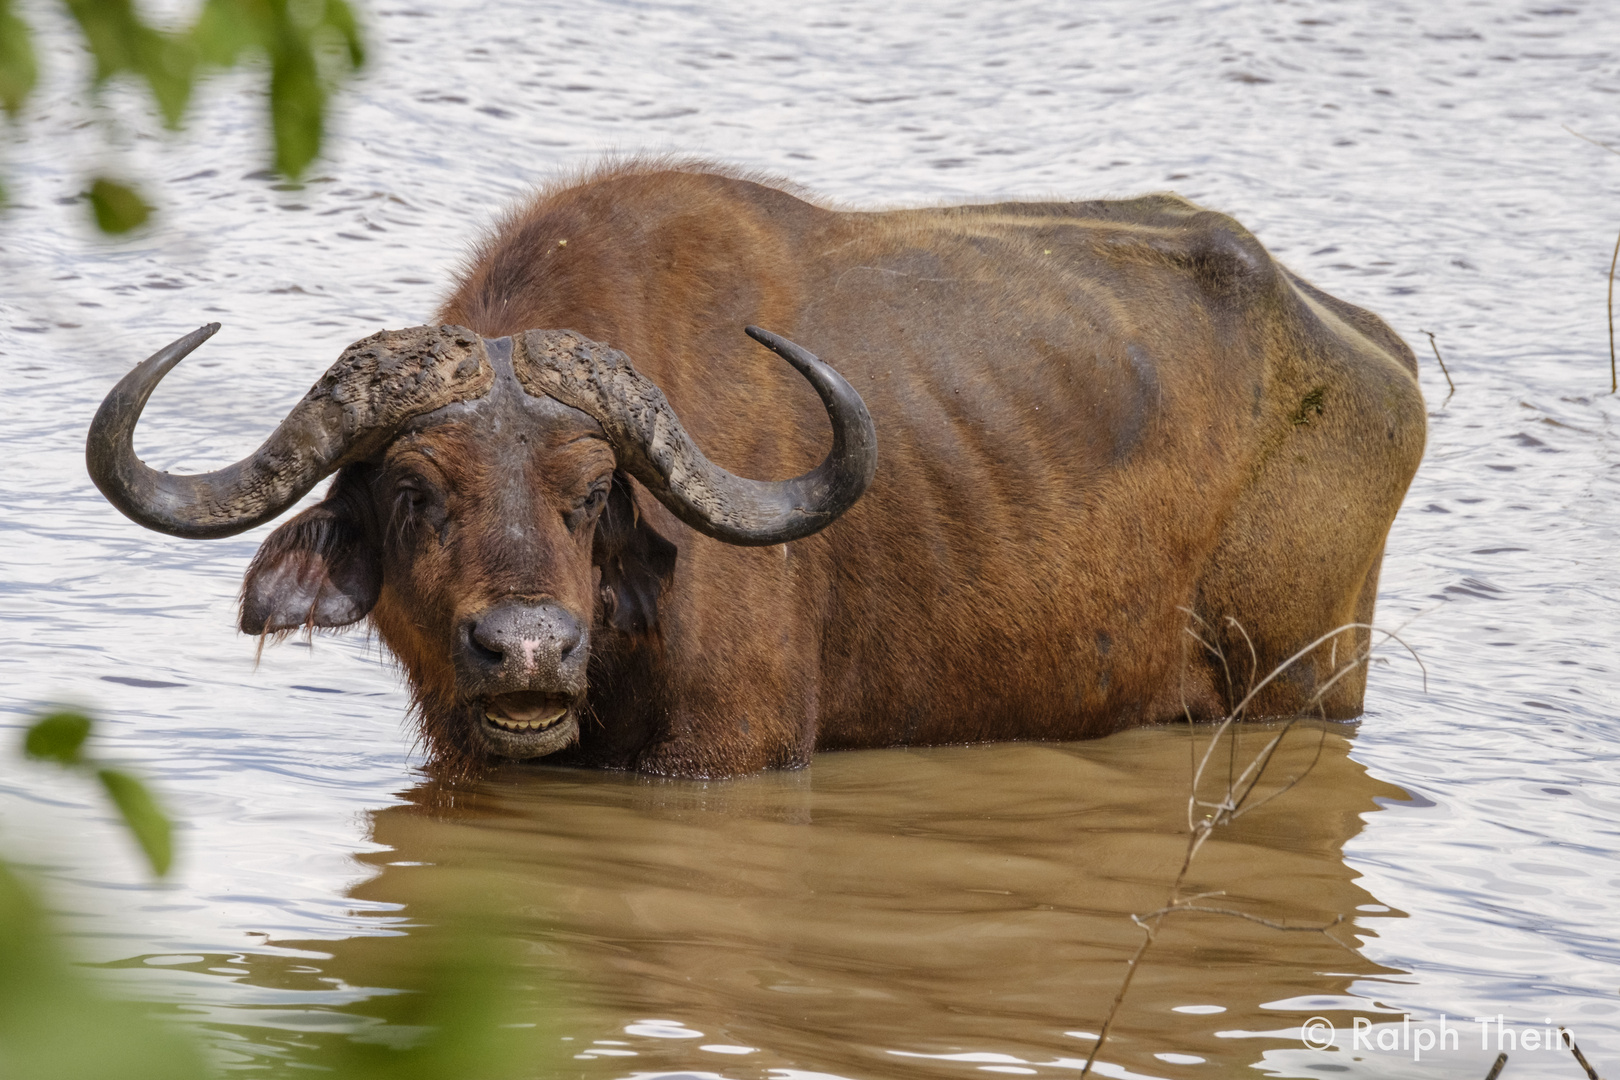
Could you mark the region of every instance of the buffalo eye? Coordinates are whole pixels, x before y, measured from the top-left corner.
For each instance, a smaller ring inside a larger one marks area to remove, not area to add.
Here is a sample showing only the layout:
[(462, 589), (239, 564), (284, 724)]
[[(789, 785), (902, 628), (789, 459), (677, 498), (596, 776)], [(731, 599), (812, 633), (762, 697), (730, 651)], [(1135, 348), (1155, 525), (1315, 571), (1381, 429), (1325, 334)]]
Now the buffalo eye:
[(592, 488), (565, 517), (565, 522), (570, 530), (577, 530), (587, 524), (594, 522), (606, 505), (610, 487), (609, 481), (604, 480)]
[(395, 516), (403, 522), (420, 518), (432, 499), (429, 492), (417, 479), (401, 480), (395, 487), (394, 496), (394, 504)]
[(421, 527), (440, 533), (440, 543), (444, 543), (443, 533), (447, 518), (443, 501), (436, 487), (418, 475), (411, 474), (396, 479), (391, 488), (391, 512), (388, 516), (388, 530), (391, 540), (397, 544), (406, 541)]

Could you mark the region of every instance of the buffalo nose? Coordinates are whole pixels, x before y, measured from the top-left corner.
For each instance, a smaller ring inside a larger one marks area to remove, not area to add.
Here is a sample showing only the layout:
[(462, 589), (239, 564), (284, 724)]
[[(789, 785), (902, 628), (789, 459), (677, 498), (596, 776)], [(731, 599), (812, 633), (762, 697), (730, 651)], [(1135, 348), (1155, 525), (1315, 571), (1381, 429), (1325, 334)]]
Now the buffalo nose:
[(542, 673), (572, 666), (583, 654), (581, 647), (585, 639), (583, 628), (576, 618), (558, 605), (510, 602), (487, 610), (466, 625), (466, 638), (472, 659), (489, 668), (505, 670), (513, 674)]

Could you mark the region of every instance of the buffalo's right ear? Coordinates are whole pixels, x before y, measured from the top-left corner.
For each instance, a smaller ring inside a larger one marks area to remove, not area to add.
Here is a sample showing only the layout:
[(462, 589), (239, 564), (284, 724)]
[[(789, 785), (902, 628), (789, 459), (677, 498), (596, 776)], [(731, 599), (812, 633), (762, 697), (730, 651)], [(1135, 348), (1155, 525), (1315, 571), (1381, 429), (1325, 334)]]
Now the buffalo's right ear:
[(364, 618), (375, 604), (381, 589), (381, 560), (365, 526), (364, 495), (355, 481), (341, 474), (326, 499), (276, 529), (261, 546), (245, 575), (241, 597), (240, 628), (244, 633), (259, 635), (303, 628), (346, 626)]
[(593, 562), (601, 571), (601, 614), (606, 623), (622, 633), (643, 634), (656, 630), (658, 601), (672, 580), (679, 549), (655, 530), (638, 512), (629, 478), (622, 472), (614, 473), (608, 503), (598, 523), (593, 542)]

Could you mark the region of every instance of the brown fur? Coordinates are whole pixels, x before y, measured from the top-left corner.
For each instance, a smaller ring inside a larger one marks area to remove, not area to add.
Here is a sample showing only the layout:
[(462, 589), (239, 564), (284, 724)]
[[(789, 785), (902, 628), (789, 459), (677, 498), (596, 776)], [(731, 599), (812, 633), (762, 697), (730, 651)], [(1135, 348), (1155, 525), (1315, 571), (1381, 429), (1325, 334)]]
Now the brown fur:
[[(1371, 618), (1383, 541), (1423, 450), (1425, 419), (1411, 352), (1381, 321), (1294, 278), (1235, 222), (1166, 194), (1110, 203), (1013, 203), (875, 213), (833, 212), (751, 179), (689, 169), (631, 165), (540, 194), (482, 245), (438, 317), (491, 338), (537, 328), (570, 329), (624, 351), (661, 388), (706, 454), (736, 474), (770, 480), (801, 473), (825, 453), (827, 423), (817, 398), (795, 373), (742, 336), (744, 324), (764, 325), (824, 357), (861, 392), (879, 431), (878, 476), (862, 501), (824, 532), (786, 546), (741, 549), (695, 533), (622, 474), (589, 418), (557, 420), (525, 445), (448, 423), (399, 439), (377, 463), (346, 469), (333, 486), (382, 564), (372, 624), (408, 672), (432, 751), (466, 767), (479, 756), (464, 729), (475, 720), (450, 657), (455, 620), (507, 596), (547, 597), (592, 623), (580, 740), (561, 759), (668, 774), (714, 776), (805, 764), (815, 749), (1093, 736), (1181, 715), (1218, 716), (1246, 681), (1252, 661), (1234, 618), (1252, 640), (1261, 673), (1330, 628)], [(1367, 634), (1361, 630), (1321, 649), (1252, 704), (1255, 714), (1294, 714)], [(401, 524), (387, 476), (407, 466), (434, 472), (450, 525)], [(1199, 651), (1182, 670), (1188, 609), (1208, 624), (1236, 670)], [(1342, 679), (1323, 700), (1329, 717), (1361, 712), (1364, 678)], [(567, 514), (605, 476), (614, 486), (587, 529), (569, 526)], [(254, 567), (294, 554), (273, 536)], [(509, 543), (511, 514), (527, 522), (523, 542)]]

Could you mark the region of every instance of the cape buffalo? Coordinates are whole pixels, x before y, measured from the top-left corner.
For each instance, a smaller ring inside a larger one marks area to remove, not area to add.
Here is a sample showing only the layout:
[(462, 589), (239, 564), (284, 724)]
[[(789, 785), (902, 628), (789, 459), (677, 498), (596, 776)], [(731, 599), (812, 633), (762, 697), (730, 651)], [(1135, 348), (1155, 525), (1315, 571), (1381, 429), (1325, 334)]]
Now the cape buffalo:
[[(160, 474), (134, 456), (132, 430), (158, 379), (218, 327), (203, 327), (138, 366), (107, 397), (89, 433), (90, 475), (116, 507), (146, 527), (191, 538), (227, 536), (273, 518), (334, 471), (326, 498), (270, 534), (245, 574), (239, 625), (255, 636), (368, 621), (407, 674), (428, 750), (447, 769), (536, 757), (700, 778), (805, 764), (815, 749), (1087, 737), (1179, 717), (1218, 718), (1253, 679), (1324, 634), (1330, 638), (1256, 695), (1251, 714), (1356, 716), (1363, 706), (1364, 668), (1332, 681), (1367, 642), (1385, 536), (1424, 449), (1425, 415), (1412, 352), (1382, 321), (1299, 280), (1233, 220), (1166, 193), (1124, 201), (996, 204), (873, 212), (831, 210), (754, 179), (693, 168), (641, 164), (542, 192), (483, 242), (432, 326), (378, 334), (351, 346), (251, 458), (200, 477)], [(764, 360), (743, 328), (798, 369)]]

